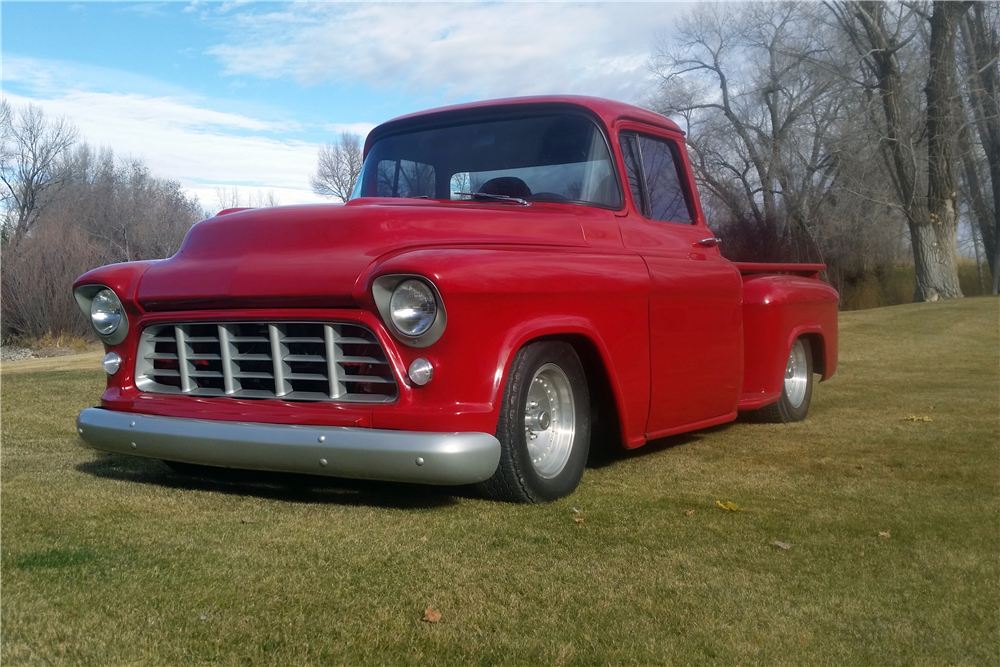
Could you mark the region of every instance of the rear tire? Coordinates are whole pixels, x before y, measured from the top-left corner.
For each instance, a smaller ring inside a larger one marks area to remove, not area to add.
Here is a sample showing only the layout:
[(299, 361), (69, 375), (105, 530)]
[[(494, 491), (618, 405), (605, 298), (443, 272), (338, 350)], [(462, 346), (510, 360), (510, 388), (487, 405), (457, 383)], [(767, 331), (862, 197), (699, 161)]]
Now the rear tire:
[(810, 342), (801, 336), (794, 341), (787, 360), (781, 395), (778, 401), (755, 411), (754, 415), (757, 421), (768, 423), (789, 423), (803, 420), (807, 416), (810, 404), (813, 384), (813, 363)]
[(496, 432), (501, 448), (500, 463), (492, 478), (479, 484), (480, 491), (489, 498), (524, 503), (548, 502), (572, 493), (581, 480), (588, 456), (590, 437), (590, 403), (585, 372), (576, 351), (569, 344), (556, 341), (541, 341), (527, 345), (516, 354), (509, 371)]

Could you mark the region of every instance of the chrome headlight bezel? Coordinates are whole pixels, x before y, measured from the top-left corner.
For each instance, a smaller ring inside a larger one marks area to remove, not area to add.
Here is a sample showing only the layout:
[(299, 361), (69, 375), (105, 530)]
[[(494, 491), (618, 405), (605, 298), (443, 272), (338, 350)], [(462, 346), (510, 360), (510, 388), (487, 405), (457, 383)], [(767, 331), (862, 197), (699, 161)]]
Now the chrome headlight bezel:
[[(102, 341), (108, 345), (116, 345), (124, 341), (128, 334), (129, 328), (128, 317), (120, 298), (112, 289), (104, 285), (97, 284), (79, 286), (74, 292), (75, 299), (94, 330)], [(111, 327), (104, 327), (104, 333), (98, 326), (97, 317), (101, 313), (110, 313), (109, 321), (117, 322)], [(99, 309), (99, 313), (94, 312), (95, 307)]]
[[(383, 275), (373, 281), (372, 294), (381, 317), (387, 328), (396, 339), (409, 347), (422, 348), (429, 346), (436, 342), (444, 332), (447, 320), (444, 304), (439, 291), (433, 282), (422, 276), (410, 274)], [(399, 288), (406, 289), (411, 281), (418, 283), (420, 287), (426, 289), (434, 301), (434, 314), (430, 323), (417, 329), (408, 329), (405, 325), (397, 322), (398, 317), (394, 317), (393, 298)]]

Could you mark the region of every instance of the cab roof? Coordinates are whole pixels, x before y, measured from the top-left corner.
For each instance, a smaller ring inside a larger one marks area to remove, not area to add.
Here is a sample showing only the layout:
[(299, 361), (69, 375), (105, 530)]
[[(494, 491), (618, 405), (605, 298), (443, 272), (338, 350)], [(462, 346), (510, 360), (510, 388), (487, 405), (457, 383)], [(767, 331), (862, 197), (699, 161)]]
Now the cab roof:
[(603, 122), (606, 128), (611, 128), (617, 121), (630, 120), (682, 133), (676, 123), (652, 111), (624, 103), (597, 97), (561, 95), (507, 98), (482, 101), (442, 107), (401, 116), (381, 124), (370, 132), (365, 143), (365, 156), (375, 141), (384, 136), (397, 133), (405, 129), (428, 124), (445, 123), (470, 116), (502, 114), (506, 111), (530, 110), (537, 109), (567, 110), (574, 109), (586, 112)]

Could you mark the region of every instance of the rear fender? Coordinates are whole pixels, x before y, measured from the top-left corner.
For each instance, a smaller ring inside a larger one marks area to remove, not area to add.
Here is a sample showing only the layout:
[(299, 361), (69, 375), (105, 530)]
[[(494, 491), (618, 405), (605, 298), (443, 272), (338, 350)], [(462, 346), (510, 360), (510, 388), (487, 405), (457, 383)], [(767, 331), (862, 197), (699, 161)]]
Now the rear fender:
[(837, 319), (839, 295), (830, 285), (815, 279), (785, 274), (778, 275), (755, 274), (744, 276), (743, 316), (745, 356), (743, 386), (740, 409), (755, 409), (774, 402), (780, 397), (787, 357), (796, 338), (804, 335), (810, 342), (815, 370), (826, 380), (834, 374), (837, 364)]

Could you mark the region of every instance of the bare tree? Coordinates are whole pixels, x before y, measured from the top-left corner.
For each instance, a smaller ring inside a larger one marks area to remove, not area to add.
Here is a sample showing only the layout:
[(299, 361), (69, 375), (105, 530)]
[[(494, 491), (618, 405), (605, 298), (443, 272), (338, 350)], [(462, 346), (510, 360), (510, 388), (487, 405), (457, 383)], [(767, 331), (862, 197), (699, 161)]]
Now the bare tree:
[(70, 174), (64, 187), (66, 194), (45, 213), (38, 224), (65, 229), (80, 228), (99, 249), (102, 262), (107, 263), (168, 257), (178, 249), (187, 231), (204, 214), (197, 198), (186, 194), (178, 182), (154, 176), (140, 158), (117, 159), (110, 147), (96, 151), (84, 142), (66, 160), (64, 167)]
[[(927, 104), (924, 108), (909, 88), (904, 56), (907, 45), (920, 37), (925, 17), (923, 5), (888, 5), (878, 2), (851, 2), (830, 6), (860, 54), (863, 68), (874, 80), (882, 110), (880, 143), (892, 176), (898, 202), (907, 220), (914, 261), (916, 280), (914, 302), (961, 297), (957, 268), (957, 206), (954, 161), (958, 131), (955, 77), (954, 39), (957, 22), (968, 9), (969, 3), (935, 3), (931, 17), (931, 39), (925, 56), (928, 67), (925, 88)], [(926, 155), (921, 145), (925, 136), (927, 140)], [(899, 11), (897, 15), (889, 15), (888, 10)]]
[(3, 338), (40, 338), (50, 333), (56, 335), (63, 333), (79, 336), (86, 336), (92, 333), (88, 320), (81, 316), (70, 289), (74, 280), (84, 272), (103, 263), (99, 246), (89, 240), (84, 232), (77, 228), (40, 224), (21, 244), (16, 253), (6, 251), (0, 269), (0, 307)]
[(676, 40), (661, 42), (651, 64), (662, 84), (652, 106), (663, 113), (684, 116), (693, 135), (692, 144), (707, 184), (724, 200), (732, 199), (731, 183), (735, 180), (743, 191), (742, 203), (734, 205), (748, 210), (759, 221), (776, 221), (781, 211), (801, 221), (821, 196), (836, 171), (836, 159), (825, 139), (840, 110), (833, 89), (841, 81), (829, 71), (843, 66), (835, 62), (836, 54), (825, 44), (816, 6), (798, 3), (748, 3), (740, 5), (705, 4), (679, 21)]
[(927, 105), (928, 164), (929, 168), (927, 193), (929, 228), (919, 228), (914, 238), (914, 255), (916, 268), (916, 301), (934, 300), (939, 297), (954, 298), (963, 296), (959, 285), (957, 266), (958, 188), (956, 172), (957, 138), (962, 123), (959, 91), (956, 79), (955, 41), (959, 21), (971, 6), (971, 2), (944, 2), (935, 0), (930, 20), (929, 71), (926, 89)]
[(335, 197), (345, 203), (349, 200), (361, 171), (363, 157), (362, 138), (356, 134), (343, 132), (337, 143), (327, 143), (320, 148), (318, 158), (317, 173), (310, 178), (314, 192), (324, 197)]
[(221, 187), (216, 187), (216, 198), (219, 210), (231, 208), (262, 208), (279, 206), (280, 202), (273, 190), (264, 191), (260, 189), (252, 189), (247, 193), (242, 192), (236, 185), (231, 188)]
[(64, 181), (66, 173), (58, 168), (60, 158), (70, 150), (77, 140), (78, 130), (66, 119), (47, 120), (40, 107), (30, 104), (16, 113), (5, 99), (0, 104), (0, 125), (2, 129), (2, 146), (0, 150), (0, 179), (4, 184), (3, 201), (5, 217), (3, 224), (4, 238), (11, 248), (16, 248), (24, 237), (29, 233), (55, 192)]
[[(996, 3), (976, 2), (973, 6), (973, 11), (963, 16), (960, 23), (966, 60), (967, 75), (965, 80), (968, 100), (976, 133), (970, 133), (963, 124), (959, 138), (964, 170), (965, 183), (973, 213), (976, 218), (992, 276), (992, 294), (1000, 294), (1000, 63), (1000, 39), (997, 34), (1000, 12)], [(982, 193), (988, 180), (992, 194), (991, 200)], [(984, 156), (985, 169), (979, 169), (978, 155)], [(972, 138), (978, 137), (978, 147)], [(984, 170), (989, 176), (979, 176)]]
[(58, 183), (59, 197), (44, 191), (44, 206), (36, 207), (29, 230), (21, 234), (16, 247), (9, 243), (3, 244), (0, 266), (0, 310), (0, 333), (5, 338), (38, 338), (48, 333), (86, 335), (90, 329), (86, 320), (81, 317), (69, 287), (78, 276), (95, 266), (115, 262), (168, 257), (179, 248), (187, 231), (203, 214), (197, 198), (187, 195), (177, 182), (153, 176), (141, 160), (134, 158), (117, 160), (109, 147), (95, 150), (85, 143), (78, 143), (72, 149), (63, 151), (48, 172), (48, 183)]

